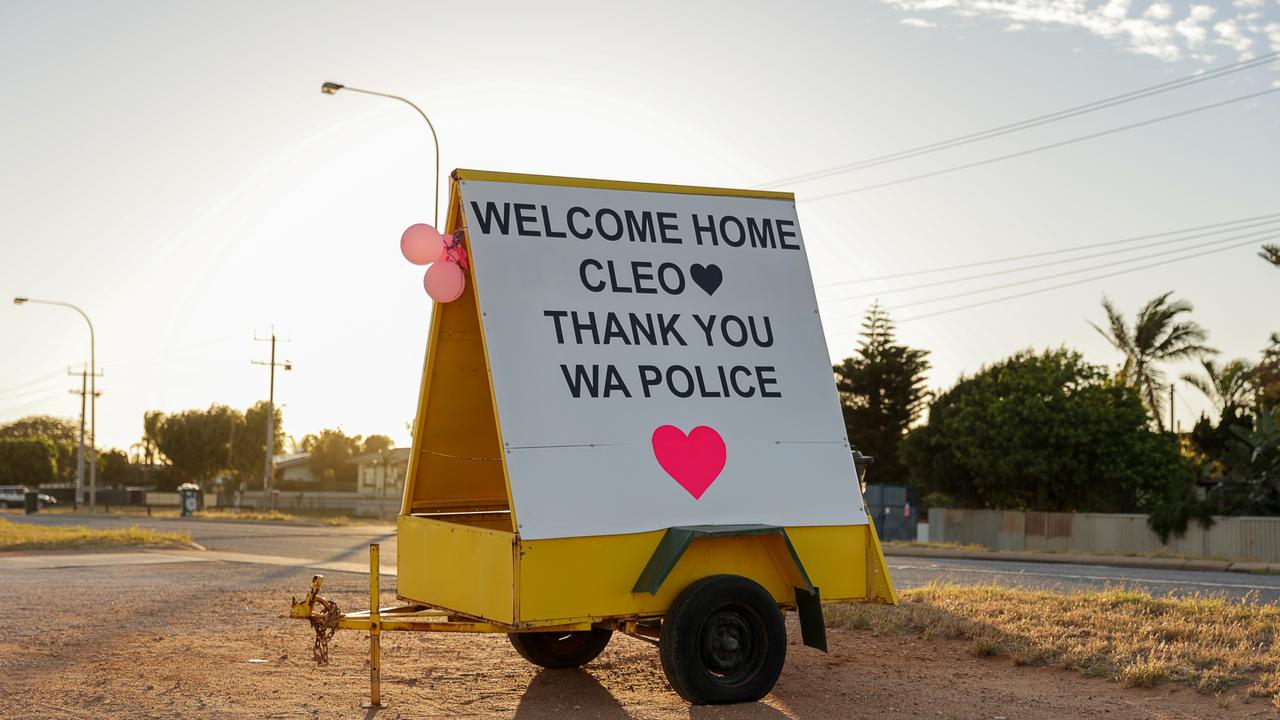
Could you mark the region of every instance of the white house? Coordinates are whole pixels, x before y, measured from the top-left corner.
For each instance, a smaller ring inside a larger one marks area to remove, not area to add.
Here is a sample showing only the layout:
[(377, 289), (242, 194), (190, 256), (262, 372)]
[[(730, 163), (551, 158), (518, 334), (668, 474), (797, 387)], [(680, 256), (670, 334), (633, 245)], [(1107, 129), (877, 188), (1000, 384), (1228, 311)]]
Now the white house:
[(349, 462), (357, 465), (357, 490), (362, 498), (399, 500), (402, 493), (409, 459), (411, 452), (410, 448), (396, 448), (381, 452), (366, 453), (352, 458)]

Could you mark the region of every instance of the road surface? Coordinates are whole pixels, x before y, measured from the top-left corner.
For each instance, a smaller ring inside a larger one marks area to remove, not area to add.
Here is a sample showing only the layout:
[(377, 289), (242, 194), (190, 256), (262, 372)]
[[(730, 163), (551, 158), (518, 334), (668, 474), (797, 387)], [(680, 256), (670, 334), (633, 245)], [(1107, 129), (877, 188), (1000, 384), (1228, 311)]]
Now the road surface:
[[(1220, 594), (1233, 599), (1249, 599), (1272, 604), (1280, 602), (1280, 577), (1238, 573), (1126, 568), (987, 560), (943, 559), (890, 556), (887, 560), (894, 583), (901, 591), (940, 580), (966, 584), (992, 583), (1013, 587), (1064, 591), (1099, 589), (1118, 586), (1145, 590), (1158, 595)], [(385, 570), (395, 566), (396, 539), (393, 525), (324, 527), (264, 521), (256, 522), (116, 516), (91, 517), (50, 514), (29, 516), (5, 514), (11, 520), (49, 525), (89, 525), (95, 527), (127, 527), (132, 525), (190, 532), (194, 541), (211, 550), (264, 556), (298, 558), (317, 563), (362, 563), (368, 558), (368, 543), (379, 542)]]

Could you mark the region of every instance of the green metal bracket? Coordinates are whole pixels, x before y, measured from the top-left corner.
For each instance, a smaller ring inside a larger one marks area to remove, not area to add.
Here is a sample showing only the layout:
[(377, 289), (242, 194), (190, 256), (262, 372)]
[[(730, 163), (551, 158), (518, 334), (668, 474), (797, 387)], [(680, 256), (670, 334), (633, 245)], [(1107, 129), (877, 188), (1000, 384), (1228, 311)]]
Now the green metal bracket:
[(671, 527), (665, 533), (633, 587), (632, 592), (656, 595), (685, 552), (695, 539), (754, 536), (776, 536), (781, 540), (794, 564), (800, 582), (795, 586), (796, 602), (801, 624), (802, 637), (805, 645), (827, 651), (819, 589), (812, 584), (795, 549), (783, 527), (767, 525), (745, 524), (741, 525), (708, 525)]

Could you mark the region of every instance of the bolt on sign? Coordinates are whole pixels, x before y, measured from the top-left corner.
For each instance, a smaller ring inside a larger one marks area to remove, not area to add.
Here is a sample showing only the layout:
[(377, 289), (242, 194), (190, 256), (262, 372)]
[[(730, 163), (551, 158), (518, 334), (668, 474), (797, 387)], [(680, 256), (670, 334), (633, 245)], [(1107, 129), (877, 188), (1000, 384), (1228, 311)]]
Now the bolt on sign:
[(622, 183), (459, 171), (452, 215), (466, 230), (500, 452), (517, 533), (528, 540), (637, 533), (685, 525), (752, 523), (786, 527), (866, 525), (867, 521), (834, 385), (802, 233), (791, 194)]

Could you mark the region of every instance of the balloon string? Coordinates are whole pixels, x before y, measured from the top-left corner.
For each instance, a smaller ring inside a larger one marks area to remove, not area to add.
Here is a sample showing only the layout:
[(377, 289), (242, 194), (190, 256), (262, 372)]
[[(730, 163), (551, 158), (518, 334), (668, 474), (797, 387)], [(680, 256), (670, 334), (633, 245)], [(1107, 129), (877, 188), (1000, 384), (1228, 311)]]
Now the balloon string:
[(463, 231), (460, 230), (444, 237), (448, 239), (446, 247), (446, 255), (448, 259), (459, 264), (463, 268), (467, 268), (466, 254), (462, 244)]

